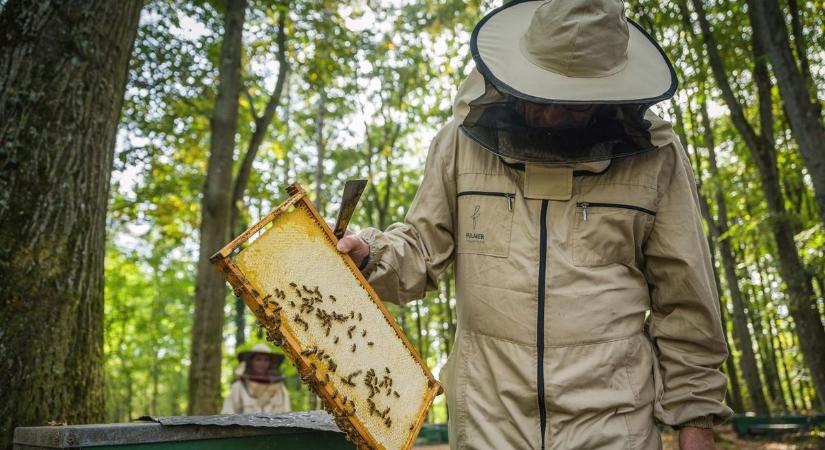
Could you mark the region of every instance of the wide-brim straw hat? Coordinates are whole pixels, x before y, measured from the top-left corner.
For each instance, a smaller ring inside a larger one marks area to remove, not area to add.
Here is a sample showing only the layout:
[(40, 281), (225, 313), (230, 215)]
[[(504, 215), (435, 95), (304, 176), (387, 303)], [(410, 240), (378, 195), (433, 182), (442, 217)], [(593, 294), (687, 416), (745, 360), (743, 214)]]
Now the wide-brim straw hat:
[(676, 89), (677, 79), (672, 65), (663, 51), (653, 38), (638, 25), (625, 17), (624, 3), (620, 0), (515, 0), (490, 12), (476, 26), (471, 37), (471, 52), (480, 73), (498, 89), (522, 100), (539, 103), (555, 103), (650, 104), (672, 97)]
[(284, 361), (284, 356), (285, 355), (273, 352), (271, 348), (264, 344), (255, 344), (250, 350), (238, 352), (237, 359), (242, 362), (249, 361), (251, 357), (257, 354), (261, 354), (269, 356), (272, 361), (272, 367), (277, 368)]

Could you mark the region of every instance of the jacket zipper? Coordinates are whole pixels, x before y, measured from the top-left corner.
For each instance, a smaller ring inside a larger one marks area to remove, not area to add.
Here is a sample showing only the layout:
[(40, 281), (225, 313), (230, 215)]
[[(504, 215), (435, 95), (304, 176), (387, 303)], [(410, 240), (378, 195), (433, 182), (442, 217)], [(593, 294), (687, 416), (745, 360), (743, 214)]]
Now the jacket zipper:
[(633, 205), (618, 204), (610, 203), (584, 202), (577, 202), (576, 207), (582, 209), (582, 215), (583, 221), (587, 221), (587, 214), (588, 208), (599, 207), (610, 207), (617, 208), (634, 210), (642, 212), (651, 215), (655, 216), (656, 212), (648, 209)]
[(464, 191), (457, 194), (457, 196), (472, 195), (490, 196), (505, 197), (507, 202), (508, 210), (513, 210), (513, 200), (515, 197), (514, 193), (497, 192), (477, 191)]
[(538, 284), (537, 330), (537, 391), (539, 405), (541, 437), (541, 450), (545, 450), (546, 411), (545, 400), (544, 377), (544, 368), (543, 364), (544, 356), (544, 322), (545, 300), (546, 270), (547, 246), (547, 222), (548, 200), (542, 200), (540, 226), (540, 246)]

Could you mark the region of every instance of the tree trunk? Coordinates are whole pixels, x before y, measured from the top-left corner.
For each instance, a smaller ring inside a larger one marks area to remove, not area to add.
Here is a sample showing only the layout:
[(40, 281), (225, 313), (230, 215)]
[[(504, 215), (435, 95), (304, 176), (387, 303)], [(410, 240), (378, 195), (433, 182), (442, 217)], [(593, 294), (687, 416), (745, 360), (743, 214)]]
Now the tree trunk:
[[(748, 312), (749, 320), (756, 336), (757, 347), (761, 363), (761, 368), (771, 405), (784, 409), (784, 399), (779, 382), (778, 373), (772, 351), (771, 334), (771, 330), (765, 328), (761, 315), (767, 314), (766, 307), (768, 295), (768, 290), (763, 290), (760, 296), (752, 285), (749, 294), (750, 298)], [(745, 250), (740, 248), (740, 254), (744, 254)]]
[(779, 404), (786, 411), (791, 410), (784, 392), (782, 385), (782, 380), (779, 373), (779, 369), (777, 361), (777, 352), (772, 317), (775, 308), (768, 308), (767, 297), (763, 304), (764, 308), (760, 309), (763, 313), (763, 317), (765, 321), (764, 328), (767, 332), (765, 337), (767, 341), (765, 348), (767, 358), (765, 361), (769, 362), (769, 369), (772, 377), (767, 381), (774, 385), (774, 389), (775, 395), (771, 393), (773, 404)]
[(226, 244), (229, 232), (230, 198), (232, 183), (233, 154), (237, 129), (238, 105), (241, 86), (241, 70), (242, 36), (246, 4), (246, 0), (228, 0), (226, 7), (226, 14), (224, 20), (224, 34), (220, 59), (218, 93), (211, 123), (210, 152), (201, 208), (200, 247), (195, 297), (195, 309), (189, 378), (189, 415), (216, 414), (220, 405), (222, 337), (226, 296), (226, 286), (223, 276), (209, 263), (209, 257)]
[(316, 122), (316, 139), (317, 157), (315, 175), (315, 207), (323, 217), (324, 213), (322, 207), (323, 180), (324, 172), (323, 164), (325, 159), (325, 146), (323, 136), (324, 118), (325, 96), (323, 89), (321, 89), (319, 96), (317, 109)]
[(279, 15), (277, 36), (278, 50), (277, 58), (279, 65), (277, 79), (274, 90), (267, 103), (262, 116), (254, 116), (254, 129), (236, 177), (234, 184), (232, 198), (232, 210), (230, 224), (231, 233), (242, 233), (246, 228), (240, 221), (244, 195), (251, 173), (253, 163), (263, 142), (268, 128), (274, 117), (281, 98), (288, 70), (286, 55), (286, 19), (287, 11), (281, 11)]
[[(731, 121), (737, 129), (751, 152), (758, 168), (769, 213), (768, 222), (777, 246), (780, 272), (787, 287), (789, 311), (797, 327), (801, 349), (807, 366), (810, 370), (819, 399), (825, 399), (825, 333), (813, 295), (810, 275), (802, 264), (793, 239), (794, 222), (786, 211), (778, 180), (775, 151), (772, 139), (765, 138), (772, 134), (772, 124), (766, 123), (766, 118), (770, 116), (771, 103), (765, 103), (765, 99), (770, 97), (770, 82), (766, 78), (763, 55), (758, 47), (758, 41), (754, 40), (754, 49), (755, 60), (754, 79), (759, 90), (761, 126), (762, 135), (757, 135), (747, 120), (741, 105), (735, 97), (723, 67), (722, 60), (704, 10), (701, 0), (691, 0), (697, 13), (713, 74), (724, 100), (731, 112)], [(825, 401), (821, 406), (825, 409)]]
[[(799, 68), (794, 57), (786, 27), (783, 21), (785, 15), (776, 0), (747, 0), (754, 33), (764, 46), (776, 78), (787, 113), (792, 132), (796, 138), (800, 152), (811, 177), (819, 209), (820, 220), (825, 225), (825, 154), (822, 150), (822, 146), (825, 141), (825, 128), (821, 120), (821, 113), (818, 102), (812, 101), (809, 93), (807, 80)], [(819, 391), (821, 397), (823, 392)]]
[[(287, 72), (285, 34), (285, 23), (287, 11), (280, 11), (278, 23), (277, 40), (279, 48), (277, 57), (279, 64), (278, 75), (274, 91), (269, 99), (262, 115), (254, 117), (254, 129), (245, 154), (235, 179), (231, 203), (230, 223), (229, 227), (230, 233), (229, 240), (242, 233), (246, 228), (246, 224), (241, 221), (241, 212), (243, 208), (243, 198), (251, 173), (253, 163), (278, 106), (285, 82)], [(243, 345), (246, 340), (246, 304), (239, 298), (235, 298), (235, 313), (236, 345)], [(250, 108), (254, 102), (250, 95)]]
[[(791, 26), (796, 54), (802, 75), (806, 81), (806, 86), (815, 101), (816, 99), (816, 85), (813, 78), (807, 53), (808, 52), (807, 45), (802, 24), (800, 11), (797, 0), (788, 0), (788, 5), (791, 21)], [(816, 106), (821, 114), (821, 108), (819, 103), (815, 103)]]
[(142, 4), (141, 0), (72, 2), (68, 1), (33, 2), (9, 0), (0, 11), (0, 172), (0, 333), (0, 448), (9, 447), (16, 426), (44, 425), (51, 420), (79, 423), (104, 420), (105, 408), (102, 374), (103, 314), (103, 273), (107, 205), (117, 126), (124, 95), (130, 54), (136, 35)]
[[(820, 310), (820, 313), (822, 316), (823, 321), (825, 321), (825, 281), (823, 281), (823, 277), (820, 275), (814, 275), (813, 280), (817, 293), (817, 297), (820, 301), (818, 306)], [(819, 273), (822, 274), (821, 270)]]
[(784, 351), (783, 331), (779, 326), (774, 316), (771, 321), (776, 330), (777, 351), (786, 383), (791, 412), (798, 412), (800, 408), (796, 400), (796, 395), (794, 391), (794, 385), (792, 377), (787, 365), (785, 352)]

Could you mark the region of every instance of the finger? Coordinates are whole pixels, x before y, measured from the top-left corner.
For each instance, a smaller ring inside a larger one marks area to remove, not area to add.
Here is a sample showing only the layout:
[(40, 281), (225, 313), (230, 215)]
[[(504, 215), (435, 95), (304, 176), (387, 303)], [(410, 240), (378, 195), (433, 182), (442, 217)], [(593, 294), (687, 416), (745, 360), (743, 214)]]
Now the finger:
[(349, 253), (355, 248), (356, 244), (356, 238), (350, 236), (346, 236), (338, 241), (337, 246), (338, 250), (344, 253)]

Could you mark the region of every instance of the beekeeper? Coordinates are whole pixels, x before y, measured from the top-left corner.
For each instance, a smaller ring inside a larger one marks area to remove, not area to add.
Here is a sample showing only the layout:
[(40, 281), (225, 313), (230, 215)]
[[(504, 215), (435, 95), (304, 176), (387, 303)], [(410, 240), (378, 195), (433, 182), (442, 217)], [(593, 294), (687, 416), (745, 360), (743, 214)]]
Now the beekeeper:
[(450, 447), (488, 449), (660, 449), (659, 423), (679, 428), (681, 449), (714, 448), (712, 428), (732, 413), (723, 403), (727, 379), (718, 369), (727, 356), (716, 290), (690, 163), (670, 124), (649, 111), (650, 106), (673, 96), (677, 82), (672, 66), (658, 44), (634, 22), (626, 19), (621, 0), (516, 1), (492, 11), (474, 28), (470, 47), (476, 67), (457, 92), (452, 120), (441, 129), (431, 146), (421, 184), (405, 220), (382, 231), (370, 228), (341, 240), (339, 250), (351, 254), (383, 300), (403, 302), (424, 297), (425, 291), (435, 289), (440, 272), (455, 260), (457, 327), (455, 347), (440, 375), (448, 394)]
[(257, 344), (249, 350), (238, 352), (239, 364), (229, 394), (223, 403), (222, 414), (282, 413), (291, 411), (289, 394), (280, 371), (280, 365), (284, 359), (284, 355), (275, 353), (267, 344)]

